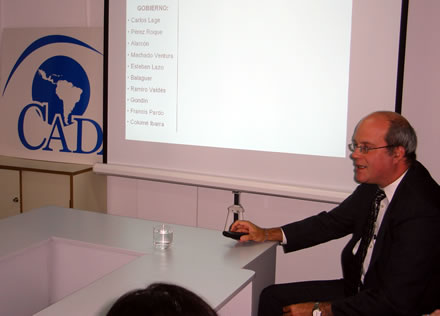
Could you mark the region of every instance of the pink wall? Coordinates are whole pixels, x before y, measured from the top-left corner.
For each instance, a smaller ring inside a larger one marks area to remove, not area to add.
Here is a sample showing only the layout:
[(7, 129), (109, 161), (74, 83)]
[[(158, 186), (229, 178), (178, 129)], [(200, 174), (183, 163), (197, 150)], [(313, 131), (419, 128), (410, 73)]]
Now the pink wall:
[[(62, 1), (54, 0), (38, 0), (34, 1), (26, 0), (0, 0), (0, 27), (2, 31), (4, 28), (27, 27), (84, 27), (88, 26), (93, 27), (103, 27), (104, 23), (104, 0), (66, 0)], [(0, 46), (1, 44), (2, 35), (0, 32)]]
[(418, 134), (418, 158), (430, 171), (436, 180), (440, 183), (440, 165), (438, 164), (440, 148), (440, 126), (439, 122), (440, 116), (440, 38), (438, 34), (440, 27), (440, 0), (421, 0), (419, 1), (409, 1), (409, 12), (405, 72), (402, 114), (406, 116), (412, 123)]

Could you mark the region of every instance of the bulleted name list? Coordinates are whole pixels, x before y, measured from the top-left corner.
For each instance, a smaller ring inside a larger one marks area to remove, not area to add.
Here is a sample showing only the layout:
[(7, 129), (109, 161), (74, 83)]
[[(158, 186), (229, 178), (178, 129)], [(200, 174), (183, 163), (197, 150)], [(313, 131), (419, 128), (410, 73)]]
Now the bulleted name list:
[(126, 138), (137, 140), (145, 140), (149, 137), (160, 135), (165, 136), (169, 133), (174, 133), (176, 129), (177, 75), (178, 12), (177, 0), (162, 0), (159, 4), (153, 1), (127, 1), (126, 46)]

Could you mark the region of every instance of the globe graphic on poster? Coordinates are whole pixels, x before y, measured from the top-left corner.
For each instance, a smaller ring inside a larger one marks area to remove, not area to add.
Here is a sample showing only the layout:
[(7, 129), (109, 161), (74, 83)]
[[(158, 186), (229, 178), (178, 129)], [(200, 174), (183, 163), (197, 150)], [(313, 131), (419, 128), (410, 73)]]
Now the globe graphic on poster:
[(48, 106), (47, 116), (47, 123), (51, 125), (56, 114), (61, 115), (64, 126), (72, 124), (72, 116), (75, 115), (79, 116), (83, 115), (87, 108), (90, 97), (90, 84), (86, 73), (81, 65), (72, 58), (64, 56), (55, 56), (48, 59), (39, 67), (34, 76), (32, 84), (32, 99)]

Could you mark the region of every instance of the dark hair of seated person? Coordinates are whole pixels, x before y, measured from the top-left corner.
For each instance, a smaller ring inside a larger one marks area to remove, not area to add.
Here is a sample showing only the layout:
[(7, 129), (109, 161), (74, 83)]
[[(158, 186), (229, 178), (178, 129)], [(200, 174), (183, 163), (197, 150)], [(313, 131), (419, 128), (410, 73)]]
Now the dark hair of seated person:
[(217, 316), (217, 314), (203, 299), (194, 293), (182, 287), (176, 285), (161, 283), (153, 283), (145, 289), (140, 289), (128, 292), (120, 297), (113, 305), (106, 316), (169, 316), (173, 315), (196, 316)]

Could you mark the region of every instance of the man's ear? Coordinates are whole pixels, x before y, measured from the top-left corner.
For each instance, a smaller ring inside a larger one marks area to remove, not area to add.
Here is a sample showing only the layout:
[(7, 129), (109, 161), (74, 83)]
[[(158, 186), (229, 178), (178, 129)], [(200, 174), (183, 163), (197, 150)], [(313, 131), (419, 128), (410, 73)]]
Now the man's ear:
[(393, 153), (393, 158), (397, 159), (398, 160), (405, 159), (405, 148), (402, 146), (398, 146), (394, 148)]

